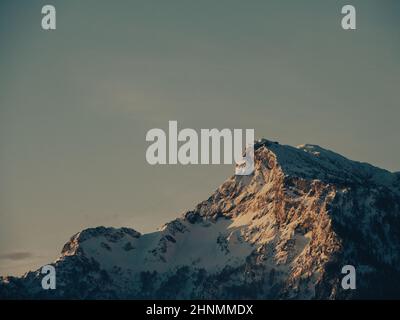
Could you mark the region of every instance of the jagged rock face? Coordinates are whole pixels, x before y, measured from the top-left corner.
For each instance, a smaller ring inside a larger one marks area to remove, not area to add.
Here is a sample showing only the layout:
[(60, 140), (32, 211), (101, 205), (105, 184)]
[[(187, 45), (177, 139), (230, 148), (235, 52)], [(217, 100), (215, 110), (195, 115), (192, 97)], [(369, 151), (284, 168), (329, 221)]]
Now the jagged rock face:
[[(72, 237), (64, 247), (60, 258), (53, 263), (57, 273), (57, 290), (42, 290), (40, 270), (27, 273), (24, 277), (3, 279), (0, 289), (0, 296), (6, 298), (68, 298), (95, 299), (100, 298), (225, 299), (330, 299), (369, 298), (400, 298), (400, 200), (399, 175), (363, 163), (355, 162), (317, 146), (306, 145), (295, 148), (263, 140), (255, 144), (255, 173), (250, 176), (234, 176), (221, 185), (210, 198), (156, 232), (143, 235), (129, 228), (118, 229), (101, 227), (85, 230)], [(357, 290), (343, 290), (341, 286), (342, 266), (355, 265), (357, 273)]]

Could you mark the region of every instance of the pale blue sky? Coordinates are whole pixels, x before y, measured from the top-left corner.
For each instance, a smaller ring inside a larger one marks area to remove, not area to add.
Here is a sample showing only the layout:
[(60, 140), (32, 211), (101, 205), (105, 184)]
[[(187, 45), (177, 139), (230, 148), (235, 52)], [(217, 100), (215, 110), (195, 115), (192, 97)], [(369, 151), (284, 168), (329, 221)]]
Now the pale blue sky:
[[(83, 228), (100, 225), (132, 227), (141, 232), (151, 231), (203, 200), (227, 177), (233, 174), (232, 166), (150, 166), (145, 162), (146, 132), (153, 127), (167, 128), (168, 120), (177, 120), (180, 127), (205, 128), (254, 128), (257, 137), (263, 137), (293, 145), (308, 143), (318, 144), (352, 158), (395, 171), (400, 170), (399, 112), (400, 78), (400, 1), (281, 1), (197, 1), (6, 1), (2, 0), (0, 7), (0, 274), (19, 273), (55, 259), (70, 236)], [(340, 8), (349, 2), (357, 8), (358, 31), (342, 31)], [(41, 31), (41, 6), (50, 3), (57, 9), (57, 31)]]

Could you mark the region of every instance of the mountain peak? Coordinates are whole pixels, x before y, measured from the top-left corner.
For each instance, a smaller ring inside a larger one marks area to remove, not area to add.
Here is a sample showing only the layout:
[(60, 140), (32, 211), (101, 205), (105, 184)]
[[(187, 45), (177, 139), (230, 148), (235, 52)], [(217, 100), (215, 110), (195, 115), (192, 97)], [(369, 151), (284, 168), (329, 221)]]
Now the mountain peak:
[(89, 242), (95, 242), (95, 244), (99, 244), (103, 247), (108, 249), (110, 248), (110, 244), (119, 242), (125, 240), (127, 244), (130, 240), (138, 238), (142, 235), (133, 229), (124, 227), (120, 228), (109, 227), (99, 226), (99, 227), (84, 229), (83, 231), (79, 232), (72, 236), (70, 240), (65, 244), (61, 252), (62, 256), (65, 256), (83, 253), (82, 246), (83, 244), (87, 244)]
[[(398, 188), (399, 175), (367, 164), (354, 161), (319, 146), (309, 144), (293, 147), (262, 139), (255, 142), (255, 172), (248, 176), (234, 176), (228, 179), (206, 200), (201, 202), (192, 210), (166, 224), (156, 232), (141, 234), (132, 229), (99, 227), (86, 229), (74, 235), (64, 247), (60, 258), (53, 263), (57, 273), (57, 291), (43, 291), (40, 286), (40, 270), (28, 273), (21, 278), (0, 279), (0, 297), (95, 299), (115, 298), (188, 299), (316, 299), (377, 298), (400, 298), (400, 192)], [(357, 271), (357, 290), (344, 291), (340, 284), (343, 276), (341, 270), (344, 265), (354, 265)]]
[[(386, 170), (373, 166), (369, 164), (351, 160), (337, 153), (313, 144), (305, 144), (294, 147), (263, 139), (255, 142), (255, 159), (262, 160), (266, 155), (269, 159), (273, 155), (274, 160), (286, 175), (291, 176), (314, 180), (321, 180), (326, 182), (348, 184), (364, 184), (369, 183), (386, 186), (391, 188), (396, 185), (396, 178), (394, 174)], [(263, 153), (267, 149), (267, 154)]]

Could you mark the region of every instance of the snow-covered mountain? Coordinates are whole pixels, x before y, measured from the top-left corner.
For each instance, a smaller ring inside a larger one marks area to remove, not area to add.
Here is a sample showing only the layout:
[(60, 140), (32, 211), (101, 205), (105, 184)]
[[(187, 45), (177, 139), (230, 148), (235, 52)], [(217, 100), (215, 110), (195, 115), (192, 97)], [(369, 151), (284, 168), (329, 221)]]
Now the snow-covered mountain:
[[(22, 278), (8, 277), (0, 280), (0, 298), (67, 298), (90, 299), (104, 298), (217, 299), (338, 299), (361, 298), (400, 298), (400, 175), (363, 163), (352, 161), (338, 154), (314, 145), (303, 145), (296, 148), (261, 139), (255, 146), (255, 172), (250, 176), (234, 176), (226, 181), (205, 201), (155, 232), (144, 235), (130, 228), (119, 229), (100, 227), (84, 230), (76, 234), (65, 245), (58, 260), (52, 263), (56, 270), (57, 289), (44, 291), (41, 286), (42, 275), (39, 270), (27, 273)], [(356, 290), (344, 290), (341, 285), (343, 265), (353, 265), (356, 269)]]

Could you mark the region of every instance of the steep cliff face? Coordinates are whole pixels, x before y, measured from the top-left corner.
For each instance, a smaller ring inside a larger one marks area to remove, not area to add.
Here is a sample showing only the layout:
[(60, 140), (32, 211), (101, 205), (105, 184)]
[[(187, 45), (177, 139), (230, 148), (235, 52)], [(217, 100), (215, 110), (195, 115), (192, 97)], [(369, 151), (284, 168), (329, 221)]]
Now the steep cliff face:
[[(85, 299), (108, 298), (199, 298), (218, 299), (222, 298), (291, 299), (400, 298), (400, 192), (398, 175), (366, 164), (349, 160), (335, 153), (313, 145), (305, 145), (295, 148), (261, 139), (255, 146), (255, 172), (250, 176), (234, 176), (221, 185), (210, 198), (156, 232), (143, 235), (129, 228), (118, 229), (101, 227), (85, 230), (73, 236), (63, 249), (60, 258), (55, 262), (57, 290), (42, 290), (40, 271), (30, 272), (21, 278), (5, 278), (0, 285), (0, 296), (6, 298), (81, 298)], [(343, 290), (341, 286), (342, 266), (351, 264), (356, 268), (356, 290)]]

